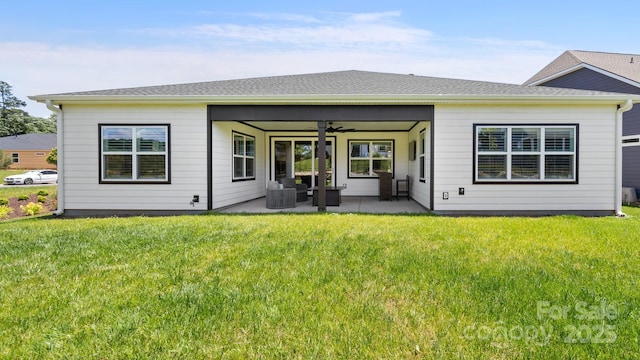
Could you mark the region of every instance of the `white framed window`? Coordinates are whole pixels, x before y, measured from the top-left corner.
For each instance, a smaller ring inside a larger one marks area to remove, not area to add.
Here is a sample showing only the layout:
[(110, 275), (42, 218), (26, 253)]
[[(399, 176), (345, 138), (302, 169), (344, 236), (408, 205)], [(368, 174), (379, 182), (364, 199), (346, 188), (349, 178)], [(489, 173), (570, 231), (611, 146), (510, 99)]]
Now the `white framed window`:
[(12, 163), (19, 163), (19, 157), (20, 159), (19, 153), (12, 153)]
[(233, 156), (232, 167), (233, 181), (244, 180), (255, 180), (255, 137), (236, 132), (233, 132)]
[(170, 129), (169, 125), (122, 125), (100, 124), (99, 128), (100, 138), (100, 183), (170, 183), (170, 155), (169, 147)]
[(578, 125), (483, 125), (476, 124), (474, 128), (474, 183), (494, 183), (498, 182), (517, 183), (577, 183), (577, 157)]
[(426, 143), (426, 129), (425, 129), (420, 132), (419, 137), (418, 147), (419, 155), (419, 180), (424, 181), (426, 180), (425, 169), (425, 165)]
[(349, 140), (349, 178), (376, 177), (378, 172), (388, 172), (393, 174), (393, 158), (394, 140)]

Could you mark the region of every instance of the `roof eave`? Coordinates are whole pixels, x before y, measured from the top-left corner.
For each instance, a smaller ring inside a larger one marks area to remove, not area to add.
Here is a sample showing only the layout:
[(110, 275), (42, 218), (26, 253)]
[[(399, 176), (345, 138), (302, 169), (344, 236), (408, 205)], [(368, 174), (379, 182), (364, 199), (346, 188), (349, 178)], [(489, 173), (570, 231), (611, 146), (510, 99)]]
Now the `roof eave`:
[(137, 95), (129, 96), (115, 95), (79, 95), (29, 96), (30, 99), (40, 102), (51, 100), (55, 105), (62, 104), (101, 103), (108, 104), (122, 103), (137, 104), (155, 104), (159, 103), (170, 104), (227, 104), (232, 105), (241, 104), (245, 105), (254, 104), (258, 105), (271, 104), (320, 104), (408, 104), (469, 103), (575, 103), (583, 102), (594, 103), (619, 103), (630, 99), (635, 103), (640, 103), (640, 95), (615, 94), (597, 95), (484, 95), (449, 94), (402, 95), (327, 95), (289, 96), (284, 95), (272, 96), (172, 96)]

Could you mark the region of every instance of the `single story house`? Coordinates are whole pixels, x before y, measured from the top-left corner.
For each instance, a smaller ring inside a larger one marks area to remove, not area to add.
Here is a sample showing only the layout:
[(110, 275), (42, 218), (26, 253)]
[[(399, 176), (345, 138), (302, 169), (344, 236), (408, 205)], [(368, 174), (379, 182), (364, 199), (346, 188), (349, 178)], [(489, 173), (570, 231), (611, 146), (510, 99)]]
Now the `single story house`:
[(325, 185), (346, 185), (344, 196), (378, 196), (378, 172), (390, 172), (394, 178), (411, 178), (410, 198), (438, 214), (475, 214), (540, 215), (566, 213), (589, 215), (610, 215), (621, 211), (621, 136), (622, 114), (640, 101), (639, 95), (543, 87), (361, 71), (332, 72), (30, 96), (58, 113), (59, 211), (71, 215), (186, 213), (213, 210), (265, 196), (268, 181), (290, 176), (318, 187), (322, 198)]
[[(636, 94), (640, 94), (640, 55), (615, 53), (570, 50), (563, 53), (524, 83), (531, 86), (544, 86)], [(640, 107), (636, 107), (623, 114), (623, 144), (622, 187), (636, 188), (636, 192), (640, 197)]]
[(48, 163), (46, 160), (52, 149), (56, 147), (57, 142), (57, 138), (56, 134), (48, 134), (35, 133), (11, 136), (0, 137), (0, 148), (4, 155), (11, 158), (10, 169), (56, 169), (56, 165)]

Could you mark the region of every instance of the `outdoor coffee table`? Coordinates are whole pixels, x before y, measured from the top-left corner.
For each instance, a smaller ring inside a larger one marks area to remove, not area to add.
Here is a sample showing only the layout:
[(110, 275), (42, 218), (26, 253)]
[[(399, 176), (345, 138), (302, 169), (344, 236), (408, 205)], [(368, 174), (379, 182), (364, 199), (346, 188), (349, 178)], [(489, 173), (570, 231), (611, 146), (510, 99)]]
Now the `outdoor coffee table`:
[[(341, 203), (341, 191), (346, 188), (342, 186), (335, 187), (331, 187), (327, 186), (326, 189), (326, 206), (339, 206)], [(313, 206), (318, 206), (318, 187), (312, 188), (313, 194)]]

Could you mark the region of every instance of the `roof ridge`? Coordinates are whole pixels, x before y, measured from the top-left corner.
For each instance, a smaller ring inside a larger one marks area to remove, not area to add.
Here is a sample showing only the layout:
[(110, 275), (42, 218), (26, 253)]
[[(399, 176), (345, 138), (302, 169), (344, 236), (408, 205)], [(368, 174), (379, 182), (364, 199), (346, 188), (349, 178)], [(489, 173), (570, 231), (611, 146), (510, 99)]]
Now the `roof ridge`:
[(630, 56), (640, 56), (640, 54), (626, 53), (612, 52), (598, 51), (578, 50), (569, 50), (572, 52), (588, 53), (595, 54), (615, 55)]
[(580, 52), (580, 50), (569, 50), (564, 53), (566, 53), (572, 58), (578, 62), (579, 63), (585, 63), (585, 61), (580, 58), (576, 53), (576, 52)]

